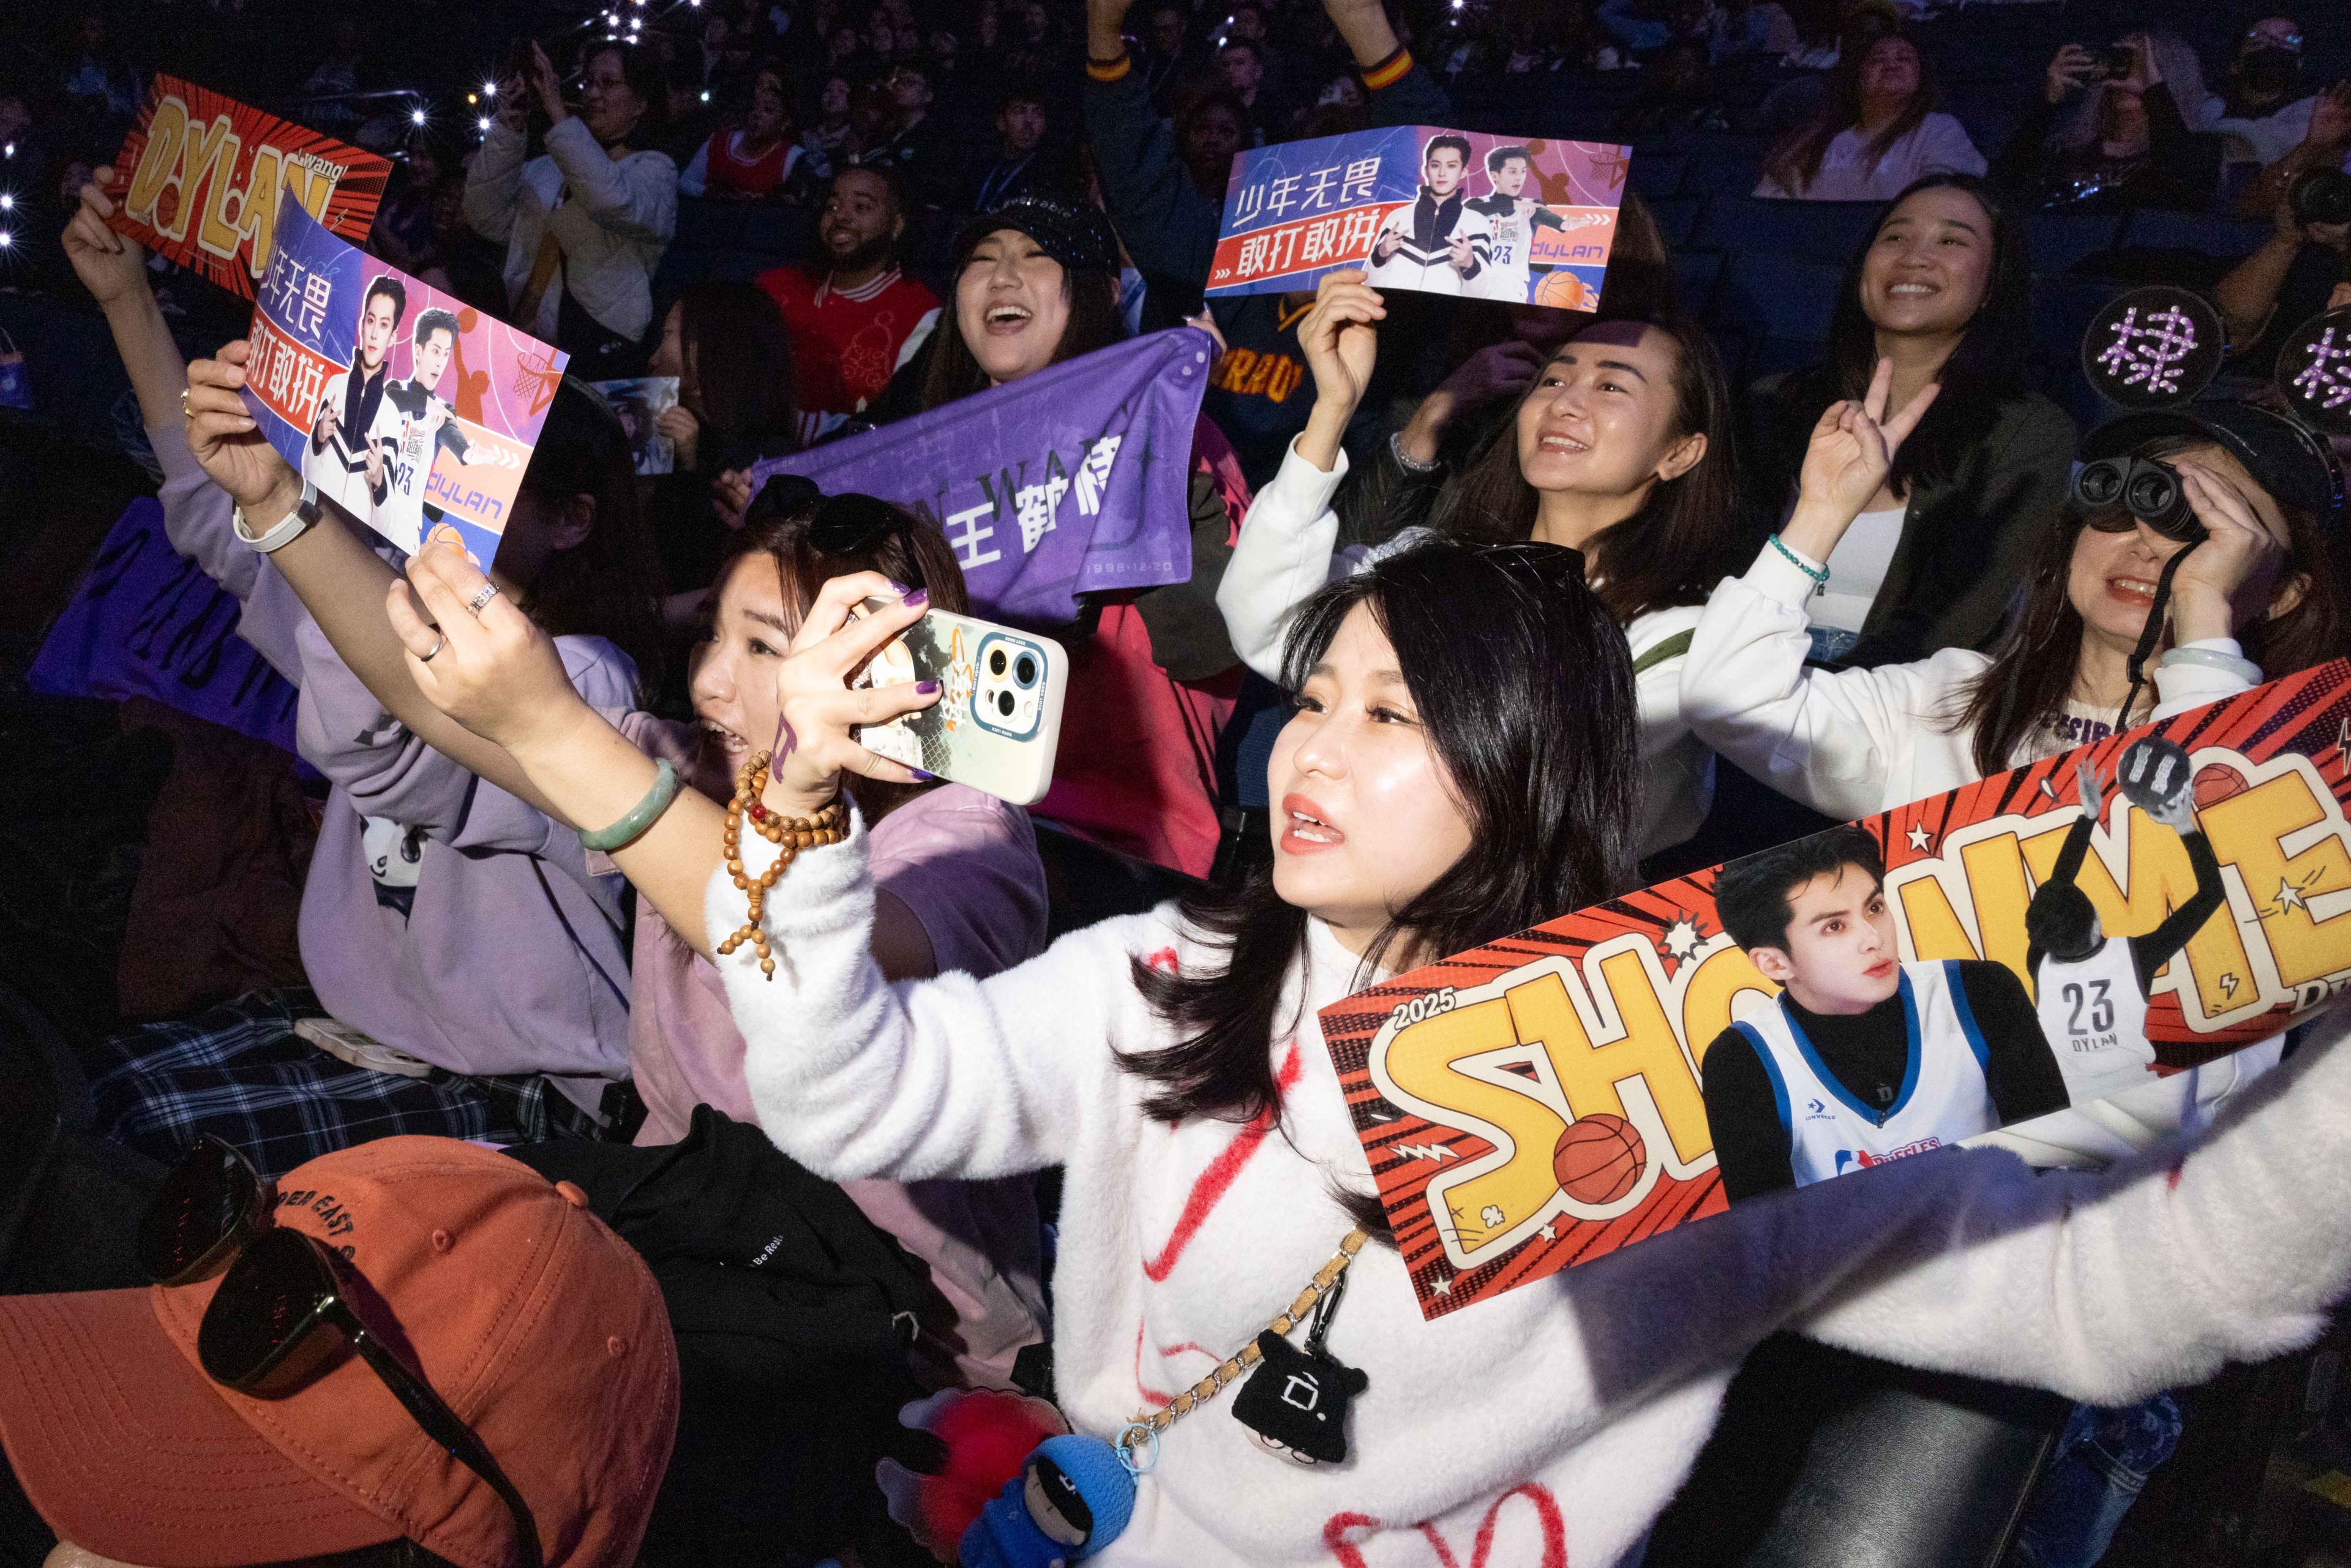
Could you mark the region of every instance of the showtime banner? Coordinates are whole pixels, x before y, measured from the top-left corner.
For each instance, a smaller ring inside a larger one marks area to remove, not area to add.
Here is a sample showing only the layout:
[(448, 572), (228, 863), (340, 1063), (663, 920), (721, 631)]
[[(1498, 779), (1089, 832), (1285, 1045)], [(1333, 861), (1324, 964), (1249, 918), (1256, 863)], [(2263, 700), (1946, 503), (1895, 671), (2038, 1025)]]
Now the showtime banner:
[(118, 205), (112, 226), (173, 261), (249, 299), (264, 272), (282, 211), (296, 205), (329, 230), (357, 243), (365, 239), (385, 190), (391, 165), (383, 156), (353, 148), (198, 86), (159, 73), (140, 117), (116, 157), (110, 194)]
[(1363, 267), (1370, 285), (1586, 311), (1595, 309), (1614, 238), (1632, 150), (1614, 144), (1510, 137), (1415, 125), (1249, 149), (1238, 153), (1206, 292), (1210, 296), (1312, 290), (1327, 271)]
[(569, 356), (371, 256), (328, 232), (299, 207), (287, 208), (253, 316), (244, 401), (272, 445), (319, 491), (393, 545), (413, 555), (429, 538), (455, 544), (485, 569), (491, 562)]
[[(1725, 1168), (1771, 1173), (1757, 1186), (1803, 1186), (1934, 1151), (2001, 1126), (1995, 1090), (2036, 1082), (2056, 1095), (2032, 1114), (2104, 1098), (2271, 1038), (2351, 988), (2351, 663), (2342, 661), (1839, 830), (1829, 861), (1860, 848), (1885, 867), (1878, 889), (1854, 865), (1815, 876), (1788, 845), (1614, 899), (1376, 986), (1322, 1010), (1322, 1028), (1424, 1313), (1433, 1318), (1719, 1211), (1738, 1196)], [(1823, 1060), (1822, 1021), (1796, 1000), (1839, 989), (1873, 1006), (1907, 1068), (1874, 1100)], [(1743, 949), (1722, 928), (1713, 894), (1727, 877), (1768, 888), (1787, 862), (1785, 950)], [(2150, 735), (2177, 743), (2176, 768), (2152, 767), (2192, 825), (2175, 832), (2116, 789), (2117, 771), (2149, 773)], [(2085, 894), (2078, 952), (2036, 949), (2072, 893)], [(2104, 782), (2103, 810), (2085, 823), (2075, 766), (2086, 758)]]

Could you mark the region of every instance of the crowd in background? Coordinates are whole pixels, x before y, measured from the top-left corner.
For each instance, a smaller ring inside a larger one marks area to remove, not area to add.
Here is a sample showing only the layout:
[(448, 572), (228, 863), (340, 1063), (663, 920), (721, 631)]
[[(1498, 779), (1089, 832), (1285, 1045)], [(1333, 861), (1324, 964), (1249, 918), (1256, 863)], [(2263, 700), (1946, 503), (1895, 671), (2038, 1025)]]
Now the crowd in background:
[[(273, 0), (129, 0), (0, 23), (0, 322), (102, 321), (126, 383), (107, 423), (61, 436), (126, 455), (149, 475), (169, 546), (235, 602), (240, 634), (299, 701), (299, 759), (226, 749), (212, 777), (261, 780), (238, 821), (184, 779), (172, 844), (239, 926), (163, 983), (152, 951), (123, 950), (124, 989), (65, 1030), (94, 1138), (158, 1170), (219, 1138), (273, 1179), (401, 1132), (510, 1145), (597, 1201), (655, 1167), (580, 1165), (580, 1147), (709, 1160), (711, 1183), (790, 1183), (810, 1234), (890, 1238), (911, 1305), (852, 1325), (907, 1342), (832, 1385), (694, 1380), (653, 1540), (667, 1560), (735, 1550), (734, 1526), (897, 1561), (871, 1463), (904, 1455), (897, 1404), (937, 1388), (1035, 1386), (1039, 1345), (1063, 1340), (1063, 1373), (1155, 1354), (1090, 1292), (1112, 1186), (1196, 1163), (1186, 1135), (1267, 1126), (1299, 1071), (1265, 1056), (1276, 999), (1346, 994), (1323, 940), (1348, 924), (1277, 886), (1275, 840), (1329, 830), (1278, 788), (1353, 646), (1351, 610), (1417, 593), (1436, 631), (1387, 624), (1402, 658), (1511, 708), (1427, 718), (1447, 767), (1479, 737), (1484, 771), (1391, 849), (1416, 888), (1339, 944), (1370, 965), (1403, 930), (1426, 959), (1591, 899), (1935, 794), (2351, 650), (2345, 520), (2324, 442), (2277, 418), (2270, 370), (2292, 330), (2351, 296), (2351, 34), (2341, 16), (2161, 4), (1922, 5), (1882, 0), (719, 0), (444, 4), (324, 14)], [(632, 803), (593, 782), (643, 764), (713, 827), (753, 753), (831, 696), (794, 688), (852, 583), (968, 608), (956, 552), (912, 519), (748, 483), (753, 464), (917, 416), (1139, 334), (1191, 321), (1218, 350), (1187, 453), (1191, 577), (1144, 591), (1089, 595), (1060, 641), (1072, 670), (1054, 790), (1030, 811), (926, 775), (793, 776), (811, 811), (845, 789), (862, 846), (858, 973), (808, 980), (816, 1035), (918, 995), (946, 998), (889, 1040), (938, 1118), (831, 1184), (827, 1154), (880, 1135), (837, 1107), (785, 1137), (783, 1103), (833, 1092), (817, 1068), (774, 1065), (794, 1029), (703, 926), (707, 863), (609, 857), (590, 831)], [(351, 531), (299, 526), (283, 465), (230, 428), (246, 308), (110, 235), (103, 171), (160, 68), (392, 159), (367, 251), (572, 356), (489, 578), (381, 559)], [(1375, 290), (1346, 273), (1309, 292), (1204, 298), (1234, 157), (1248, 148), (1402, 124), (1622, 143), (1631, 149), (1614, 255), (1593, 313)], [(2106, 450), (2077, 345), (2098, 307), (2148, 280), (2209, 296), (2229, 340), (2207, 412)], [(1037, 1089), (1076, 1132), (975, 1102), (924, 1044), (1006, 1031), (972, 977), (1000, 976), (1041, 1016), (1102, 1017), (1150, 1103), (1105, 1123)], [(2170, 654), (2144, 690), (2127, 662), (2172, 539), (2068, 499), (2077, 464), (2119, 451), (2175, 463), (2209, 537), (2172, 583)], [(2068, 1450), (2178, 1425), (2155, 1379), (1937, 1345), (1922, 1360), (2083, 1390)], [(558, 767), (519, 704), (457, 686), (429, 625), (504, 624), (496, 674), (598, 715), (616, 748)], [(578, 382), (675, 376), (672, 473), (636, 475), (613, 412)], [(1458, 642), (1482, 595), (1549, 603), (1497, 631), (1574, 668), (1559, 681), (1498, 672)], [(2071, 1500), (2036, 1513), (2037, 1568), (2095, 1562), (2122, 1510)], [(2130, 1152), (2064, 1110), (2008, 1142), (2034, 1166), (2101, 1166)], [(2285, 1049), (2180, 1090), (2147, 1134), (2200, 1132)], [(1575, 1358), (1532, 1325), (1525, 1362), (1460, 1371), (1494, 1398)], [(1052, 937), (1181, 894), (1184, 925), (1102, 927), (1094, 950)], [(1171, 1554), (1206, 1539), (1210, 1479), (1154, 1526)], [(1222, 991), (1194, 969), (1205, 928), (1233, 955)], [(392, 1051), (320, 1047), (321, 1019)], [(1567, 1475), (1579, 1436), (1530, 1459)], [(1292, 1146), (1294, 1182), (1337, 1167)], [(97, 766), (58, 739), (42, 766)]]

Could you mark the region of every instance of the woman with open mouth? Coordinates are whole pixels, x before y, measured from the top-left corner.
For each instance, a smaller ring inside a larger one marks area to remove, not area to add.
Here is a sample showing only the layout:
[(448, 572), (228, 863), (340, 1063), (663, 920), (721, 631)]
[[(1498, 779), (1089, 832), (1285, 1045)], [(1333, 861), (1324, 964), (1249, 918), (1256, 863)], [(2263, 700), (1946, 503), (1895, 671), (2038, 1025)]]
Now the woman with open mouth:
[[(2032, 1173), (2003, 1154), (1964, 1150), (1753, 1203), (1430, 1321), (1422, 1316), (1405, 1256), (1391, 1244), (1319, 1011), (1388, 973), (1492, 939), (1629, 886), (1635, 804), (1634, 661), (1574, 552), (1538, 543), (1478, 545), (1434, 538), (1317, 591), (1294, 620), (1282, 665), (1295, 705), (1267, 768), (1286, 822), (1271, 866), (1246, 883), (1073, 931), (1033, 961), (999, 975), (890, 984), (873, 960), (872, 838), (851, 811), (845, 841), (800, 850), (763, 904), (773, 978), (747, 946), (719, 957), (761, 1126), (791, 1155), (828, 1176), (989, 1178), (1058, 1165), (1066, 1172), (1055, 1280), (1054, 1389), (1092, 1466), (1085, 1521), (1052, 1516), (1104, 1568), (1356, 1563), (1479, 1560), (1626, 1564), (1691, 1466), (1742, 1354), (1782, 1324), (1847, 1348), (2052, 1389), (2105, 1406), (2314, 1336), (2351, 1280), (2351, 1216), (2337, 1197), (2351, 1160), (2351, 1048), (2314, 1040), (2249, 1113), (2164, 1167), (2113, 1176)], [(495, 601), (477, 625), (463, 611), (475, 574), (445, 549), (412, 562), (413, 589), (458, 640), (451, 656), (411, 666), (437, 706), (503, 747), (573, 821), (622, 820), (654, 782), (653, 763), (570, 695), (549, 649)], [(852, 622), (851, 608), (893, 585), (859, 575), (820, 591), (776, 675), (780, 710), (799, 742), (759, 800), (790, 822), (830, 811), (847, 775), (896, 781), (904, 770), (859, 746), (854, 730), (936, 700), (907, 685), (849, 690), (847, 674), (922, 612), (900, 602)], [(710, 936), (741, 920), (745, 898), (722, 863), (718, 806), (687, 793), (615, 858), (677, 930)], [(1309, 1405), (1330, 1422), (1301, 1454), (1297, 1424), (1226, 1361), (1285, 1332), (1320, 1357)], [(1313, 1330), (1295, 1319), (1310, 1283), (1324, 1306)]]
[[(1071, 647), (1070, 724), (1062, 729), (1052, 789), (1036, 814), (1112, 848), (1197, 877), (1209, 873), (1220, 833), (1215, 737), (1233, 710), (1237, 660), (1210, 600), (1229, 553), (1233, 528), (1250, 502), (1238, 464), (1220, 430), (1204, 414), (1196, 422), (1191, 455), (1191, 579), (1141, 592), (1090, 592), (1076, 625), (1045, 629)], [(952, 316), (903, 367), (866, 416), (879, 424), (1013, 383), (1125, 338), (1119, 305), (1120, 245), (1102, 210), (1053, 196), (1025, 195), (971, 221), (957, 237)]]

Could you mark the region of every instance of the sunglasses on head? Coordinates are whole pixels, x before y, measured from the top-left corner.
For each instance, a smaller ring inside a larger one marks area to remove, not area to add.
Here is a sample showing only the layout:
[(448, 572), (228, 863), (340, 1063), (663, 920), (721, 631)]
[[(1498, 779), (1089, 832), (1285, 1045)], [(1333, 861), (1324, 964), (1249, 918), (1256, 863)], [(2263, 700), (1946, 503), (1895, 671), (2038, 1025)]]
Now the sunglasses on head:
[(262, 1399), (291, 1396), (353, 1350), (431, 1438), (483, 1480), (507, 1508), (514, 1523), (521, 1568), (541, 1568), (540, 1541), (526, 1503), (475, 1433), (365, 1322), (351, 1302), (352, 1288), (365, 1282), (353, 1265), (310, 1234), (273, 1225), (276, 1192), (236, 1148), (207, 1135), (171, 1171), (140, 1221), (136, 1240), (140, 1266), (156, 1285), (183, 1286), (226, 1271), (198, 1327), (198, 1361), (205, 1375), (224, 1385)]
[(870, 551), (887, 537), (898, 538), (914, 580), (908, 587), (925, 588), (919, 554), (915, 549), (904, 513), (872, 496), (852, 492), (826, 497), (813, 482), (802, 476), (777, 475), (767, 480), (755, 505), (769, 515), (788, 517), (812, 506), (814, 510), (806, 534), (810, 544), (820, 555), (837, 556)]

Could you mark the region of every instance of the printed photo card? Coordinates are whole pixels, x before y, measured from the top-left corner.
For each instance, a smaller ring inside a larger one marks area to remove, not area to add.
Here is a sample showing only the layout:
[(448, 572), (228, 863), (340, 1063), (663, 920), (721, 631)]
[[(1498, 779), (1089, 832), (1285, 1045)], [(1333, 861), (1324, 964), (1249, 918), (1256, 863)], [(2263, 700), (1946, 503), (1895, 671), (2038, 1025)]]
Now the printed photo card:
[(456, 543), (481, 567), (492, 560), (569, 356), (360, 251), (322, 227), (298, 207), (285, 213), (253, 316), (246, 402), (276, 449), (318, 490), (404, 552), (415, 553), (428, 538)]
[(1252, 148), (1238, 154), (1206, 293), (1209, 296), (1313, 290), (1323, 275), (1340, 267), (1366, 267), (1372, 286), (1587, 311), (1596, 309), (1633, 150), (1617, 144), (1499, 136), (1416, 125)]

